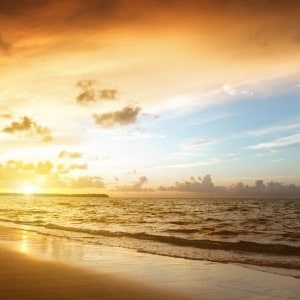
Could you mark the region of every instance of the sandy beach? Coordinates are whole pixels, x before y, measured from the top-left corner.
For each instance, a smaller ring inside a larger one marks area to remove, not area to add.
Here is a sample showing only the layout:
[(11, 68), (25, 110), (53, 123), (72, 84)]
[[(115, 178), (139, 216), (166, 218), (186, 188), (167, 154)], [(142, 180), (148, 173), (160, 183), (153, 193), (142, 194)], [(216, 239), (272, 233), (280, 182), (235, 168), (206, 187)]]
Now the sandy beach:
[(1, 299), (129, 299), (206, 299), (216, 300), (261, 299), (268, 300), (297, 299), (300, 294), (299, 279), (289, 276), (284, 276), (255, 270), (232, 264), (224, 264), (205, 261), (197, 261), (140, 253), (136, 251), (114, 247), (96, 246), (80, 243), (57, 237), (51, 237), (23, 230), (0, 227), (0, 291)]
[(108, 299), (184, 299), (184, 297), (169, 293), (149, 285), (123, 278), (110, 274), (97, 274), (58, 263), (36, 260), (25, 255), (6, 249), (0, 248), (0, 291), (1, 299), (28, 299), (32, 300), (37, 299), (41, 300), (46, 299)]

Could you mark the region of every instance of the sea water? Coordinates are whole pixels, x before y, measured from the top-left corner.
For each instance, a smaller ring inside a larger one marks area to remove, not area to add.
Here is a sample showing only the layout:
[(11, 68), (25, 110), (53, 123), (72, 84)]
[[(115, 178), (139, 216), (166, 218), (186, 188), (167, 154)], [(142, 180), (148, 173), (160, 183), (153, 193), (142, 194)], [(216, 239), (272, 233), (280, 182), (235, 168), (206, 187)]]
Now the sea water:
[(300, 263), (300, 199), (294, 199), (193, 199), (127, 198), (69, 197), (30, 196), (0, 196), (0, 225), (11, 228), (17, 228), (90, 244), (115, 246), (133, 249), (140, 252), (150, 253), (167, 256), (184, 258), (192, 260), (203, 260), (221, 262), (230, 262), (290, 276), (299, 277)]

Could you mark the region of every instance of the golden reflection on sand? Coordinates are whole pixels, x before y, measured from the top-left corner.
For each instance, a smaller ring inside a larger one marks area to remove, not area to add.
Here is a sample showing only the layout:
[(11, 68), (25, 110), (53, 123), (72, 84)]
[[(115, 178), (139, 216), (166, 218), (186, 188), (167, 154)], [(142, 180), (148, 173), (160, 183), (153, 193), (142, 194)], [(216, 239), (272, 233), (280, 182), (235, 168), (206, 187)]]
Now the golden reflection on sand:
[(25, 254), (29, 254), (28, 238), (28, 236), (26, 232), (23, 232), (21, 236), (20, 252), (24, 253)]

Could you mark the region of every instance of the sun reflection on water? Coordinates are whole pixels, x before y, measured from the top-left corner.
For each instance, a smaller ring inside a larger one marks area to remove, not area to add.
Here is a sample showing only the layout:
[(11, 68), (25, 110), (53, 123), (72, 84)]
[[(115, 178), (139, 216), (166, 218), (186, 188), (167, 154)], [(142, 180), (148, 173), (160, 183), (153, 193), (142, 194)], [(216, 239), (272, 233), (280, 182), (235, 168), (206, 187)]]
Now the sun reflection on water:
[(29, 254), (28, 238), (27, 234), (28, 233), (24, 232), (22, 234), (21, 240), (20, 251), (25, 254)]

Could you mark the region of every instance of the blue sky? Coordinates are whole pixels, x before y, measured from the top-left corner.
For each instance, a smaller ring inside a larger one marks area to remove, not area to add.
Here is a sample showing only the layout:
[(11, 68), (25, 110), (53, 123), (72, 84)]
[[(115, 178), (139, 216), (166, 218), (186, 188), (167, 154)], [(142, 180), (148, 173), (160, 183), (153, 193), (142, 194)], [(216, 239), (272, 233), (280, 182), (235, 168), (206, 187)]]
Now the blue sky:
[[(218, 92), (213, 96), (220, 99), (220, 104), (214, 104), (205, 108), (198, 109), (195, 107), (191, 110), (182, 114), (163, 117), (154, 124), (148, 127), (148, 131), (162, 134), (166, 137), (156, 142), (151, 141), (148, 146), (160, 149), (163, 162), (168, 155), (170, 161), (166, 163), (161, 162), (161, 166), (167, 165), (167, 169), (159, 168), (159, 170), (167, 173), (169, 178), (177, 176), (183, 179), (189, 176), (200, 176), (208, 173), (221, 184), (240, 181), (252, 183), (259, 178), (297, 184), (300, 182), (298, 166), (300, 159), (299, 149), (300, 115), (300, 88), (295, 78), (270, 80), (257, 85), (246, 95), (239, 93), (237, 88), (234, 94), (229, 95), (225, 92)], [(291, 141), (278, 146), (278, 142), (291, 136)], [(261, 145), (265, 143), (275, 143), (272, 145)], [(172, 171), (168, 170), (173, 164)]]

